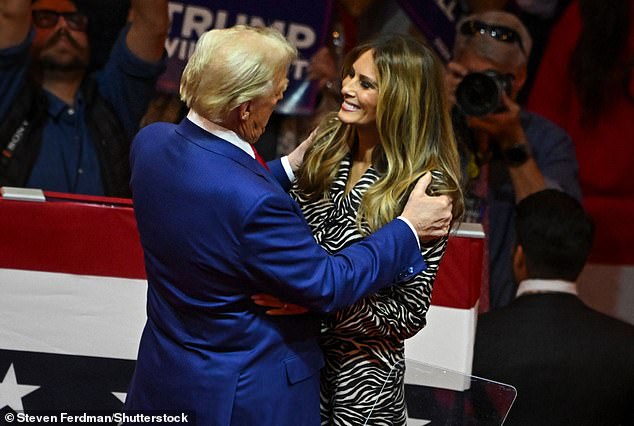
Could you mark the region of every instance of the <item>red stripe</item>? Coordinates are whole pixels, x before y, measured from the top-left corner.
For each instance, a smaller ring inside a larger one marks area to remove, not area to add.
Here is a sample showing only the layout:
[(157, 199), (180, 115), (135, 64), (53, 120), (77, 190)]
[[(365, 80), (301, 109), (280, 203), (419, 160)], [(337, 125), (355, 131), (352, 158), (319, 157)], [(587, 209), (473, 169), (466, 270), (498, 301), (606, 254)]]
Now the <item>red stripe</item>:
[[(136, 226), (131, 200), (46, 192), (47, 202), (36, 202), (5, 200), (0, 197), (0, 267), (4, 268), (141, 279), (145, 278), (143, 255)], [(442, 260), (432, 295), (432, 305), (466, 309), (472, 308), (478, 300), (482, 262), (483, 239), (453, 236), (449, 240), (447, 251)]]
[(59, 196), (55, 202), (37, 202), (4, 200), (0, 198), (0, 267), (6, 268), (129, 278), (145, 278), (143, 257), (130, 200), (112, 199), (115, 204), (109, 204), (107, 198), (78, 196), (70, 194), (47, 193), (47, 196)]
[(446, 252), (442, 259), (433, 290), (431, 301), (433, 305), (465, 309), (474, 307), (479, 298), (482, 267), (484, 238), (450, 236)]

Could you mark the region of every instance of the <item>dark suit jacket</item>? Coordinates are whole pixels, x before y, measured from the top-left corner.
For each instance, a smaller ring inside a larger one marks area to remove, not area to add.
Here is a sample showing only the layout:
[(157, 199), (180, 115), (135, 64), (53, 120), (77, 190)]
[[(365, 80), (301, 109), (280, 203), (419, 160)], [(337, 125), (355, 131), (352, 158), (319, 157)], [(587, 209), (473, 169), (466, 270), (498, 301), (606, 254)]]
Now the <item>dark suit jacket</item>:
[(133, 202), (145, 258), (148, 283), (147, 309), (148, 319), (141, 339), (136, 368), (126, 400), (126, 410), (189, 410), (194, 412), (198, 425), (249, 425), (294, 426), (319, 424), (319, 373), (323, 359), (317, 340), (320, 331), (318, 314), (289, 317), (269, 316), (249, 298), (254, 293), (265, 292), (310, 308), (315, 312), (329, 312), (349, 304), (395, 281), (406, 279), (426, 268), (415, 237), (404, 221), (395, 220), (365, 240), (330, 257), (316, 242), (298, 207), (274, 177), (289, 185), (279, 162), (272, 164), (272, 174), (237, 147), (212, 135), (185, 119), (179, 125), (158, 123), (143, 128), (134, 141), (131, 153)]
[(545, 293), (520, 296), (507, 307), (481, 315), (478, 320), (475, 343), (473, 369), (474, 375), (512, 385), (517, 388), (517, 398), (504, 425), (634, 425), (634, 326), (599, 313), (585, 306), (576, 296), (563, 293)]

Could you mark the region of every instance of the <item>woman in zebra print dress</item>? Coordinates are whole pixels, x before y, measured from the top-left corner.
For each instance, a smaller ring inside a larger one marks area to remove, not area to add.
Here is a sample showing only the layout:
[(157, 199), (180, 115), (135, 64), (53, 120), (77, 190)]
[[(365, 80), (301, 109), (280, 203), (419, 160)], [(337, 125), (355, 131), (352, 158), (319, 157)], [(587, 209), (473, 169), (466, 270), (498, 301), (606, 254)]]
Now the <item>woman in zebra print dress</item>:
[[(337, 114), (326, 117), (317, 130), (314, 143), (307, 154), (292, 193), (302, 209), (317, 241), (328, 251), (333, 253), (371, 233), (400, 214), (410, 190), (421, 175), (434, 170), (431, 192), (452, 194), (455, 219), (462, 213), (459, 162), (445, 95), (443, 67), (431, 50), (412, 38), (392, 35), (378, 38), (351, 51), (344, 62), (342, 89), (343, 102)], [(423, 242), (421, 247), (428, 269), (409, 281), (384, 290), (324, 319), (321, 342), (327, 364), (322, 371), (321, 391), (322, 425), (363, 425), (366, 420), (373, 425), (406, 425), (404, 391), (404, 340), (414, 335), (424, 327), (433, 284), (447, 242), (443, 239)]]
[[(384, 290), (324, 319), (322, 330), (321, 346), (327, 363), (322, 371), (321, 390), (322, 425), (363, 425), (365, 419), (370, 417), (369, 425), (404, 425), (406, 421), (403, 390), (404, 360), (403, 341), (423, 328), (425, 324), (425, 315), (429, 306), (433, 282), (446, 244), (446, 238), (423, 244), (422, 251), (427, 264), (427, 270), (408, 281)], [(318, 243), (331, 254), (371, 233), (367, 223), (363, 223), (363, 234), (358, 230), (355, 218), (360, 206), (363, 194), (381, 177), (373, 167), (369, 167), (347, 195), (345, 190), (352, 164), (350, 155), (341, 161), (337, 175), (330, 188), (330, 198), (315, 202), (308, 200), (296, 186), (291, 193), (300, 205)]]
[[(421, 176), (432, 170), (432, 183), (427, 187), (430, 194), (448, 193), (453, 201), (453, 217), (458, 218), (462, 212), (462, 197), (459, 180), (459, 161), (447, 106), (442, 66), (431, 50), (410, 37), (392, 35), (382, 37), (356, 48), (349, 53), (344, 64), (342, 88), (343, 102), (339, 111), (325, 118), (314, 134), (314, 143), (306, 154), (291, 193), (301, 207), (317, 241), (330, 253), (334, 253), (376, 230), (400, 214), (411, 190)], [(446, 245), (446, 238), (420, 243), (428, 268), (411, 280), (382, 291), (324, 319), (322, 330), (322, 346), (326, 361), (321, 380), (322, 425), (361, 425), (366, 424), (377, 425), (406, 425), (404, 391), (404, 340), (424, 328), (434, 279)]]

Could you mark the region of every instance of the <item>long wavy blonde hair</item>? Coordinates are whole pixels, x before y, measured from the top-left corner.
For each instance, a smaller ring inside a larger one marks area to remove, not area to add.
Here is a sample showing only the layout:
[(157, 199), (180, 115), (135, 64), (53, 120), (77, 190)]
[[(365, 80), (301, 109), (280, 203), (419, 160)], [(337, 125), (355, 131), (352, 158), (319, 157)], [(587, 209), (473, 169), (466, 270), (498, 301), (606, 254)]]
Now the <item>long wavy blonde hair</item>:
[[(434, 178), (428, 189), (428, 194), (449, 194), (453, 201), (453, 221), (459, 220), (464, 208), (460, 179), (460, 163), (448, 105), (443, 66), (431, 49), (412, 37), (399, 35), (381, 36), (354, 49), (345, 58), (342, 74), (346, 76), (358, 56), (371, 49), (378, 74), (377, 127), (381, 142), (373, 151), (372, 164), (382, 177), (370, 187), (363, 197), (357, 216), (357, 224), (366, 222), (371, 230), (375, 231), (399, 215), (402, 211), (410, 193), (418, 179), (428, 171), (434, 171)], [(304, 162), (298, 173), (298, 188), (310, 198), (316, 200), (328, 196), (328, 190), (338, 171), (340, 162), (351, 150), (357, 137), (354, 125), (346, 125), (337, 119), (336, 113), (331, 113), (322, 120), (317, 130), (315, 142), (306, 154)]]

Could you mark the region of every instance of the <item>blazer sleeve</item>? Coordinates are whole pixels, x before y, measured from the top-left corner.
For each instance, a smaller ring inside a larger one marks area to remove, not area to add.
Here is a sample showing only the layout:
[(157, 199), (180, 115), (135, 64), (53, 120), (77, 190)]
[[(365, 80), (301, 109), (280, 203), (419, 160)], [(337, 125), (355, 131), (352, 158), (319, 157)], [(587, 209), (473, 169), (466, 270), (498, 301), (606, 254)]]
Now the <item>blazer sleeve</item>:
[(269, 167), (271, 174), (278, 182), (286, 192), (290, 191), (293, 181), (289, 180), (280, 158), (267, 162), (267, 166)]
[(240, 246), (245, 250), (242, 254), (248, 278), (259, 287), (253, 292), (266, 292), (318, 312), (332, 312), (353, 303), (362, 298), (394, 283), (406, 281), (427, 268), (416, 239), (406, 222), (396, 219), (363, 240), (350, 246), (334, 255), (330, 255), (316, 243), (296, 203), (290, 198), (270, 194), (262, 197), (243, 218)]
[(388, 289), (379, 292), (361, 300), (353, 305), (336, 312), (333, 316), (326, 319), (328, 327), (339, 332), (353, 333), (367, 336), (396, 338), (401, 341), (413, 336), (423, 329), (426, 324), (426, 315), (430, 305), (433, 286), (441, 260), (447, 245), (447, 238), (441, 238), (421, 247), (421, 251), (426, 261), (427, 268), (413, 277)]

